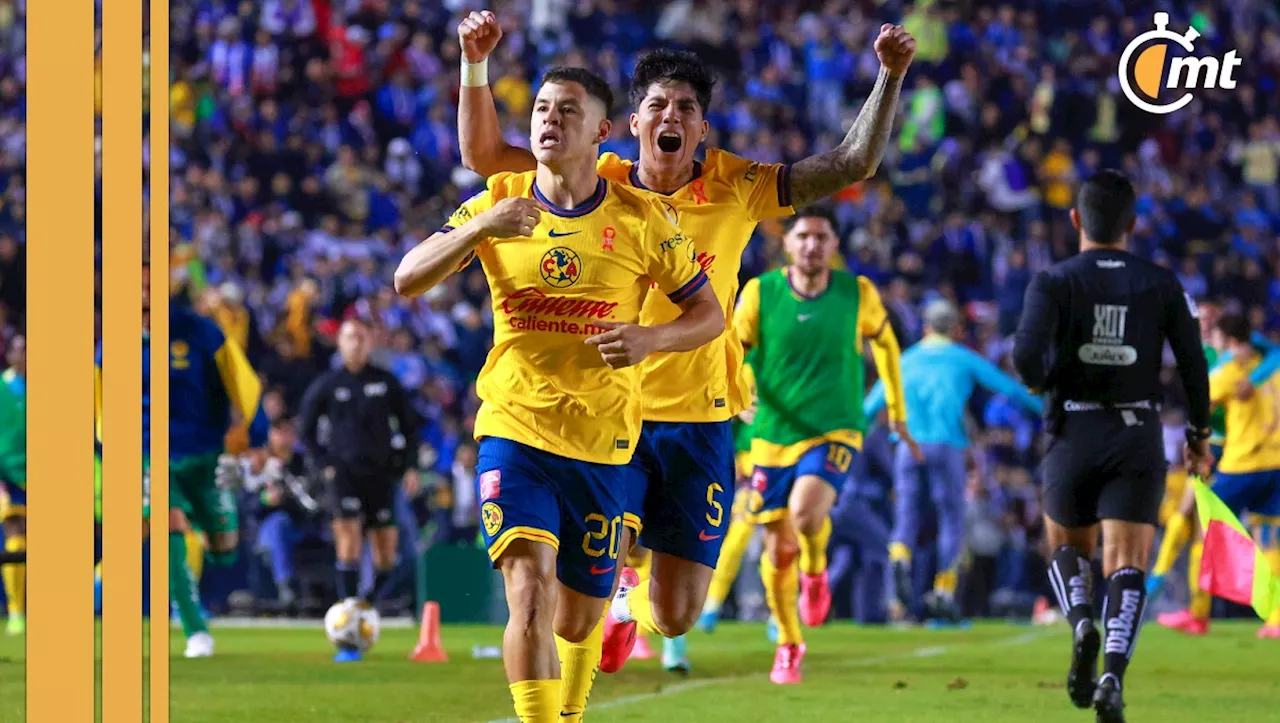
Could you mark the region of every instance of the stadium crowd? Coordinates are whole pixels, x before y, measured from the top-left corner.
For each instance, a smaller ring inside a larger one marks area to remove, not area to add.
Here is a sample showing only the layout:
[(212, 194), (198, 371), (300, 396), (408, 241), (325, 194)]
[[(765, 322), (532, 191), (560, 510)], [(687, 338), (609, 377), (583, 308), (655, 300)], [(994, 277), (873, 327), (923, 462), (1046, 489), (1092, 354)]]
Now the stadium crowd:
[[(964, 312), (967, 343), (1003, 367), (1030, 276), (1076, 250), (1067, 215), (1075, 180), (1103, 167), (1123, 168), (1141, 193), (1134, 251), (1176, 268), (1188, 293), (1240, 308), (1270, 333), (1280, 329), (1280, 11), (1262, 0), (1225, 2), (882, 2), (768, 3), (755, 0), (516, 0), (492, 2), (506, 33), (489, 69), (506, 140), (526, 147), (531, 91), (542, 71), (557, 63), (595, 68), (621, 92), (638, 52), (660, 44), (695, 49), (719, 71), (708, 143), (762, 162), (792, 161), (836, 143), (872, 85), (878, 64), (870, 43), (882, 22), (902, 22), (919, 42), (893, 145), (876, 177), (837, 195), (844, 264), (880, 286), (903, 348), (921, 338), (923, 305), (937, 297), (952, 299)], [(257, 2), (174, 0), (171, 4), (171, 254), (194, 278), (200, 307), (245, 348), (264, 380), (273, 451), (301, 474), (293, 422), (308, 382), (334, 363), (334, 337), (341, 320), (355, 315), (372, 324), (378, 347), (373, 357), (412, 392), (422, 423), (422, 451), (398, 501), (405, 557), (431, 543), (475, 544), (475, 450), (469, 434), (478, 405), (473, 385), (491, 335), (486, 282), (475, 266), (418, 300), (400, 299), (389, 284), (396, 261), (484, 183), (462, 165), (455, 126), (459, 55), (455, 31), (462, 12), (487, 6), (466, 0), (264, 0)], [(966, 612), (984, 615), (1007, 603), (1020, 610), (1041, 593), (1036, 482), (1038, 423), (1001, 397), (979, 397), (971, 407), (979, 441), (971, 460)], [(1239, 50), (1238, 87), (1201, 92), (1189, 111), (1160, 117), (1136, 110), (1118, 90), (1117, 59), (1129, 40), (1147, 30), (1157, 8), (1201, 31), (1200, 51)], [(323, 525), (294, 497), (252, 490), (244, 496), (245, 544), (261, 549), (245, 580), (259, 597), (291, 580), (299, 539), (324, 540)], [(0, 41), (0, 186), (0, 327), (15, 324), (9, 267), (21, 253), (21, 181), (11, 164), (21, 156), (20, 111), (13, 108), (12, 43)], [(887, 440), (874, 437), (845, 494), (868, 497), (888, 516)], [(743, 280), (784, 263), (780, 225), (764, 223), (746, 253)], [(604, 150), (636, 157), (623, 107)], [(222, 594), (244, 581), (222, 582)]]

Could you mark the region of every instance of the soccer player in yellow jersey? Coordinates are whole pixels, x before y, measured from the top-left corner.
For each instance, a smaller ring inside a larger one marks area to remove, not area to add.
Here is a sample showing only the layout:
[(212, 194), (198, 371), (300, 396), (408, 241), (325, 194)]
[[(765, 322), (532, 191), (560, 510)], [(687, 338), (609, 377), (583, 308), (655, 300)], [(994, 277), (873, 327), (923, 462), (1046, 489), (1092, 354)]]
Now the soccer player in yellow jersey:
[[(483, 532), (491, 559), (504, 576), (509, 612), (503, 659), (521, 723), (562, 721), (560, 674), (553, 635), (578, 644), (598, 627), (620, 563), (625, 496), (641, 429), (639, 362), (651, 353), (692, 350), (722, 334), (725, 315), (696, 259), (693, 242), (676, 227), (669, 212), (654, 197), (596, 175), (598, 145), (609, 137), (612, 95), (606, 83), (588, 70), (560, 68), (548, 71), (534, 101), (530, 134), (537, 159), (536, 171), (492, 175), (486, 191), (463, 203), (442, 229), (406, 255), (395, 275), (395, 290), (404, 295), (420, 295), (477, 256), (488, 279), (495, 322), (494, 344), (476, 385), (482, 404), (474, 426), (479, 447), (478, 482)], [(661, 293), (677, 311), (664, 321), (643, 318), (641, 302)]]
[[(1242, 398), (1237, 390), (1261, 361), (1261, 356), (1252, 342), (1250, 325), (1242, 315), (1229, 314), (1219, 319), (1216, 331), (1220, 347), (1231, 355), (1231, 359), (1218, 367), (1210, 374), (1210, 403), (1224, 408), (1226, 416), (1225, 441), (1212, 489), (1239, 519), (1246, 510), (1268, 530), (1280, 515), (1280, 376), (1273, 375)], [(1194, 634), (1207, 632), (1211, 597), (1193, 583), (1193, 598), (1189, 611), (1194, 623), (1178, 628)], [(1280, 572), (1280, 550), (1274, 535), (1268, 534), (1260, 542), (1274, 571)], [(1280, 638), (1280, 614), (1270, 618), (1259, 632), (1259, 637)]]
[[(882, 64), (876, 86), (841, 144), (791, 165), (755, 163), (719, 149), (707, 149), (702, 161), (696, 155), (710, 128), (704, 116), (711, 102), (714, 76), (694, 54), (660, 49), (640, 59), (632, 75), (630, 130), (640, 141), (639, 162), (608, 154), (600, 157), (599, 173), (608, 179), (661, 194), (682, 227), (699, 239), (699, 259), (726, 310), (730, 310), (737, 292), (740, 257), (759, 221), (792, 214), (793, 208), (814, 202), (874, 174), (889, 139), (902, 80), (914, 54), (916, 41), (899, 26), (884, 25), (874, 46)], [(600, 670), (615, 672), (626, 660), (634, 635), (633, 624), (671, 639), (691, 629), (700, 612), (733, 505), (733, 441), (729, 420), (751, 401), (741, 380), (742, 350), (732, 328), (723, 337), (692, 354), (654, 356), (643, 365), (645, 433), (636, 463), (646, 471), (640, 487), (628, 491), (628, 540), (635, 540), (644, 526), (643, 545), (654, 552), (650, 582), (624, 578), (607, 621)], [(458, 28), (465, 66), (459, 109), (460, 146), (464, 163), (482, 175), (533, 168), (531, 152), (504, 143), (486, 74), (487, 58), (503, 35), (496, 17), (488, 11), (471, 13)], [(646, 302), (643, 319), (669, 319), (675, 309), (655, 294)], [(587, 687), (575, 694), (584, 697), (591, 680), (590, 668), (580, 676)]]

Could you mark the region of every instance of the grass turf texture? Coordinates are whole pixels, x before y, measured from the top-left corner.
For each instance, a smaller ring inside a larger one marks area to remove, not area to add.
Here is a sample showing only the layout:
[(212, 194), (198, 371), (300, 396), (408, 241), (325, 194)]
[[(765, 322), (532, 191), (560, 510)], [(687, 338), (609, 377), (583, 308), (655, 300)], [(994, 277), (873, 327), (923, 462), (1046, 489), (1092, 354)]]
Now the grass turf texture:
[[(663, 672), (656, 661), (632, 661), (620, 675), (600, 675), (587, 712), (591, 723), (688, 721), (717, 722), (856, 719), (865, 723), (922, 723), (941, 719), (1048, 723), (1089, 720), (1092, 714), (1071, 708), (1062, 686), (1069, 646), (1066, 627), (1040, 628), (985, 624), (968, 631), (866, 629), (839, 624), (809, 631), (804, 684), (783, 689), (766, 681), (773, 651), (760, 625), (724, 624), (711, 636), (691, 633), (688, 644), (695, 671), (686, 679)], [(184, 642), (179, 631), (171, 634), (171, 720), (187, 723), (258, 721), (313, 723), (318, 717), (355, 723), (484, 723), (509, 719), (511, 707), (500, 660), (472, 660), (471, 646), (501, 644), (499, 627), (447, 627), (442, 634), (452, 660), (438, 665), (409, 663), (405, 658), (416, 639), (416, 631), (388, 628), (366, 662), (337, 666), (320, 629), (216, 628), (217, 658), (191, 661), (180, 658)], [(1254, 640), (1257, 624), (1218, 623), (1207, 638), (1188, 639), (1152, 625), (1145, 627), (1129, 678), (1130, 720), (1166, 723), (1273, 719), (1280, 701), (1280, 643)], [(22, 638), (0, 638), (0, 721), (23, 721)]]

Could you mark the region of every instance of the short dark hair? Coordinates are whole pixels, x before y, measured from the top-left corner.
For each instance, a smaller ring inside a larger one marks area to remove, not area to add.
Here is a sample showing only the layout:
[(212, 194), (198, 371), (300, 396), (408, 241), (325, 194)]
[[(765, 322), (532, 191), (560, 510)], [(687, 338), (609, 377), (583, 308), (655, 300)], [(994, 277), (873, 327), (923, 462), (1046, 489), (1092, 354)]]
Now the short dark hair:
[(830, 225), (831, 229), (834, 234), (839, 234), (839, 225), (836, 217), (833, 211), (825, 205), (812, 205), (797, 210), (794, 215), (786, 219), (785, 224), (785, 233), (790, 233), (800, 220), (807, 218), (814, 218), (826, 220)]
[(630, 90), (630, 99), (633, 106), (638, 106), (646, 96), (651, 85), (656, 82), (674, 81), (687, 83), (693, 90), (703, 114), (707, 113), (712, 100), (716, 78), (708, 66), (693, 52), (669, 49), (658, 49), (648, 53), (638, 60), (634, 69)]
[(1135, 216), (1136, 194), (1130, 180), (1120, 171), (1108, 169), (1099, 172), (1084, 181), (1078, 192), (1076, 206), (1081, 226), (1088, 240), (1098, 244), (1111, 245), (1117, 243), (1129, 230)]
[(550, 69), (543, 76), (542, 85), (549, 83), (561, 84), (571, 82), (581, 85), (586, 91), (588, 95), (595, 98), (604, 105), (604, 118), (610, 118), (613, 112), (614, 98), (613, 93), (607, 82), (599, 75), (590, 70), (583, 68), (563, 66), (558, 66)]
[(1252, 329), (1248, 320), (1243, 314), (1231, 313), (1221, 317), (1217, 324), (1218, 329), (1229, 339), (1238, 342), (1249, 342), (1252, 334)]

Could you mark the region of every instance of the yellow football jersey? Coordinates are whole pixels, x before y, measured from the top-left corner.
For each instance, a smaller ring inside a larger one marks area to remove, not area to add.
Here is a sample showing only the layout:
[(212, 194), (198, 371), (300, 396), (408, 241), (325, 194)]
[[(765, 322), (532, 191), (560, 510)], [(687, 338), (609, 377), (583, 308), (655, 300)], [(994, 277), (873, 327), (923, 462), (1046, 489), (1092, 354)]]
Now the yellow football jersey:
[(1210, 403), (1222, 405), (1226, 412), (1226, 431), (1223, 455), (1218, 464), (1218, 471), (1231, 474), (1280, 469), (1280, 377), (1274, 376), (1256, 389), (1248, 400), (1238, 400), (1234, 393), (1238, 382), (1245, 380), (1260, 360), (1256, 358), (1246, 363), (1231, 360), (1218, 367), (1210, 376)]
[(476, 384), (482, 403), (474, 426), (477, 439), (490, 436), (508, 439), (567, 458), (607, 464), (627, 464), (631, 458), (641, 429), (639, 368), (611, 369), (595, 347), (584, 344), (586, 338), (604, 331), (599, 322), (637, 323), (652, 281), (676, 304), (689, 298), (708, 281), (697, 263), (692, 239), (681, 232), (656, 197), (601, 178), (594, 196), (575, 210), (562, 209), (549, 202), (534, 186), (535, 172), (501, 173), (489, 178), (488, 189), (465, 202), (452, 216), (444, 230), (459, 226), (506, 197), (535, 197), (549, 208), (530, 237), (482, 240), (475, 249), (490, 287), (494, 322), (494, 343)]
[[(640, 364), (643, 383), (643, 418), (648, 421), (689, 422), (717, 422), (727, 420), (750, 404), (752, 396), (742, 376), (743, 349), (731, 323), (738, 288), (741, 257), (759, 221), (792, 214), (788, 165), (761, 164), (715, 148), (706, 150), (706, 161), (696, 164), (693, 180), (670, 195), (657, 195), (669, 213), (674, 214), (681, 229), (697, 240), (698, 262), (707, 275), (726, 315), (726, 330), (719, 338), (693, 351), (651, 355)], [(635, 163), (608, 152), (601, 156), (597, 169), (602, 177), (645, 190)], [(679, 315), (678, 307), (660, 294), (650, 294), (641, 310), (641, 324), (654, 325), (669, 322)]]

